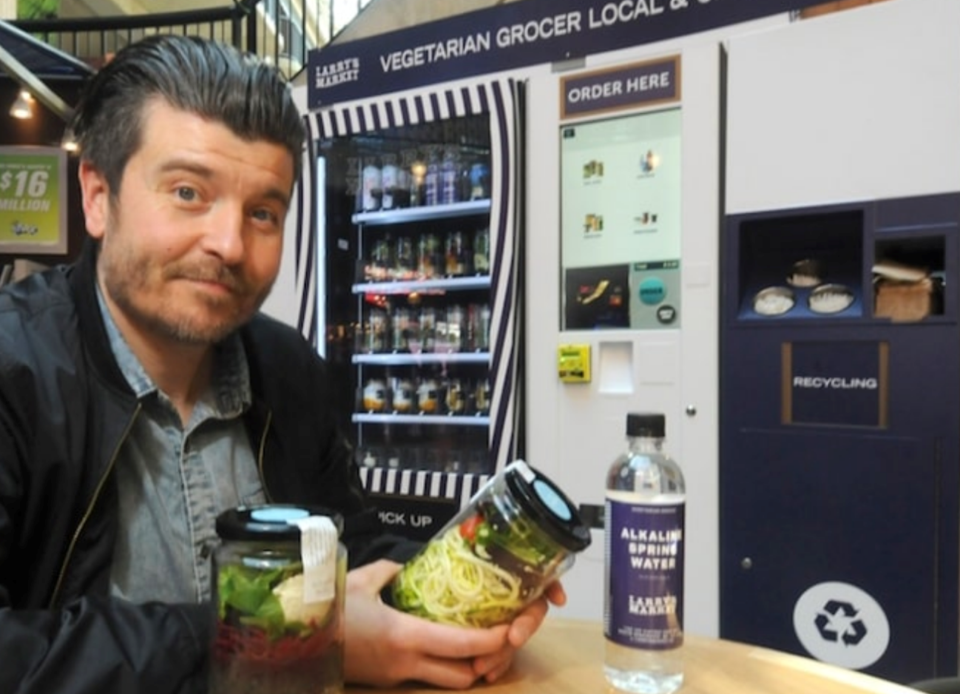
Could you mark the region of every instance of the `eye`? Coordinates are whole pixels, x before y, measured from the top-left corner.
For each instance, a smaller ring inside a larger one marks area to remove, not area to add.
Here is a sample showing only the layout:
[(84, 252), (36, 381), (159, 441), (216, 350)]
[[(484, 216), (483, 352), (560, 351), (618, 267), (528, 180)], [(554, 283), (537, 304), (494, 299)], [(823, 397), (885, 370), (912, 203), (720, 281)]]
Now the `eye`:
[(199, 196), (195, 189), (185, 186), (181, 186), (176, 189), (176, 196), (181, 200), (185, 202), (195, 202)]
[(252, 211), (251, 215), (256, 221), (267, 223), (278, 227), (280, 223), (280, 216), (273, 210), (269, 208), (259, 208)]

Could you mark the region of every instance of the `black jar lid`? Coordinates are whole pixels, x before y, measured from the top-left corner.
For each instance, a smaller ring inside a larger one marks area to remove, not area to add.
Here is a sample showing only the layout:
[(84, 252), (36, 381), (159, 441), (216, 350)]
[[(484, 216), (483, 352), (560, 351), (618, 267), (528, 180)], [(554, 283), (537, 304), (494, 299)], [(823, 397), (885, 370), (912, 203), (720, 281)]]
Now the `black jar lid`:
[(588, 547), (591, 541), (590, 530), (582, 521), (574, 504), (557, 485), (544, 475), (522, 461), (517, 461), (505, 469), (506, 484), (526, 514), (535, 520), (552, 539), (569, 551), (578, 552)]
[(216, 522), (216, 531), (221, 540), (234, 541), (300, 541), (301, 531), (295, 521), (312, 516), (322, 516), (330, 518), (337, 529), (338, 535), (342, 532), (343, 520), (341, 515), (324, 507), (292, 504), (267, 504), (254, 506), (243, 506), (227, 510), (218, 515)]

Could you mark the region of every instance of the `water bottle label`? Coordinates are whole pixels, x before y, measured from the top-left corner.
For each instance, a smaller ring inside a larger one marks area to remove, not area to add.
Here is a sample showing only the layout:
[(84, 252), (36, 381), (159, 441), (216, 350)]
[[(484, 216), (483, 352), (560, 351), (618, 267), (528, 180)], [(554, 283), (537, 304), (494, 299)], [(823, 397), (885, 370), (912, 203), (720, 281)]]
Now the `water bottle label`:
[(608, 588), (604, 617), (605, 636), (610, 640), (624, 646), (649, 649), (669, 649), (681, 645), (682, 637), (684, 504), (640, 504), (616, 501), (608, 498), (606, 502), (606, 557)]

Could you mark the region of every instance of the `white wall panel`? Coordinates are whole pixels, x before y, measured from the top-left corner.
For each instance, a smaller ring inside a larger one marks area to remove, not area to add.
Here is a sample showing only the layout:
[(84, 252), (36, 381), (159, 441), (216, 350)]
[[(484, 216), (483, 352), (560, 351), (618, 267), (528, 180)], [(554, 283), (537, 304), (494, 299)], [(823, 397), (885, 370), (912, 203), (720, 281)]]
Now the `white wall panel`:
[(960, 5), (956, 0), (896, 0), (798, 22), (788, 26), (732, 38), (729, 44), (729, 85), (727, 185), (727, 214), (860, 200), (948, 192), (960, 189), (960, 87), (960, 50), (957, 45)]

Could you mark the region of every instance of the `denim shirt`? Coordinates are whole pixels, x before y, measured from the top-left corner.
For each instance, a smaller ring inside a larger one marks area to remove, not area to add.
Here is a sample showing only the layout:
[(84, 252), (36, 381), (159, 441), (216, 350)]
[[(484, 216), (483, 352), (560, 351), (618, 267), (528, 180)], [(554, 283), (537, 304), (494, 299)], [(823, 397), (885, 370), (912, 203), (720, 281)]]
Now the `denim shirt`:
[(217, 543), (215, 520), (220, 511), (242, 504), (263, 503), (265, 499), (253, 452), (241, 416), (252, 401), (247, 361), (241, 340), (235, 333), (216, 346), (210, 386), (197, 403), (185, 428), (171, 400), (152, 382), (118, 330), (98, 289), (100, 307), (110, 342), (121, 371), (143, 406), (120, 452), (115, 469), (119, 493), (119, 527), (111, 574), (112, 594), (132, 601), (197, 602), (211, 599), (211, 553)]

